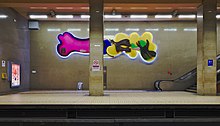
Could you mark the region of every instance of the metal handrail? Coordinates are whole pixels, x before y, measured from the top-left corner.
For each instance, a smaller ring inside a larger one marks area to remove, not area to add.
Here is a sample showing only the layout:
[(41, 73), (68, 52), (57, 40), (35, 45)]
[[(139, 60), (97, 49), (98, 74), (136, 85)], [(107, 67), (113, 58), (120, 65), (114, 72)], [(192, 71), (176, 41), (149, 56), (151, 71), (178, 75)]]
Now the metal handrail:
[[(154, 86), (156, 90), (161, 91), (163, 90), (160, 88), (160, 82), (163, 81), (168, 81), (173, 82), (177, 80), (183, 80), (190, 76), (191, 75), (195, 75), (193, 74), (197, 73), (197, 70), (196, 72), (197, 68), (194, 68), (194, 69), (189, 72), (188, 72), (181, 76), (175, 79), (171, 80), (157, 80), (154, 82)], [(220, 54), (218, 54), (216, 58), (218, 61), (220, 58)], [(217, 72), (218, 75), (220, 73), (220, 69), (218, 69)], [(218, 67), (220, 67), (219, 65)]]

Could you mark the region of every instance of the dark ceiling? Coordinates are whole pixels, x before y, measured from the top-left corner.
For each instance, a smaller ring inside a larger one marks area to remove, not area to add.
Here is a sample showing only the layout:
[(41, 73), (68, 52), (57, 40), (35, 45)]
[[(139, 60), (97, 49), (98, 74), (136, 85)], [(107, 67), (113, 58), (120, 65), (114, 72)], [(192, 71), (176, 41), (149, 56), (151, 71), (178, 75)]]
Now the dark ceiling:
[[(156, 14), (170, 14), (174, 12), (177, 13), (181, 14), (190, 13), (188, 14), (194, 13), (194, 15), (197, 11), (197, 7), (201, 4), (201, 0), (103, 0), (105, 1), (104, 6), (104, 12), (107, 13), (111, 13), (113, 12), (123, 14)], [(0, 7), (9, 7), (13, 8), (19, 12), (19, 13), (28, 18), (27, 14), (39, 14), (48, 13), (52, 10), (56, 13), (61, 14), (65, 14), (69, 13), (74, 14), (88, 14), (89, 12), (89, 5), (88, 0), (18, 0), (20, 1), (14, 0), (1, 0), (0, 3)], [(218, 10), (220, 10), (220, 7), (218, 7)], [(217, 1), (220, 3), (220, 0)]]

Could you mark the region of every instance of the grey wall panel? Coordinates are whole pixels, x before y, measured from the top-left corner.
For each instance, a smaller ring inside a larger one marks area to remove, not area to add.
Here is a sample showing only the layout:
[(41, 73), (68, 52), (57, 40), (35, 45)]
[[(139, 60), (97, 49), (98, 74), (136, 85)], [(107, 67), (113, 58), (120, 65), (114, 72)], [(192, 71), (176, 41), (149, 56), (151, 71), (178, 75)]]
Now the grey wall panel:
[[(8, 19), (0, 19), (0, 29), (1, 27), (0, 34), (0, 60), (3, 60), (15, 62), (21, 64), (21, 85), (19, 88), (13, 89), (10, 88), (10, 83), (6, 80), (4, 80), (0, 79), (0, 93), (8, 93), (16, 91), (20, 91), (29, 90), (30, 84), (30, 33), (27, 28), (27, 20), (15, 11), (11, 9), (7, 8), (0, 8), (0, 13), (8, 15)], [(1, 66), (0, 70), (1, 74), (4, 70)]]

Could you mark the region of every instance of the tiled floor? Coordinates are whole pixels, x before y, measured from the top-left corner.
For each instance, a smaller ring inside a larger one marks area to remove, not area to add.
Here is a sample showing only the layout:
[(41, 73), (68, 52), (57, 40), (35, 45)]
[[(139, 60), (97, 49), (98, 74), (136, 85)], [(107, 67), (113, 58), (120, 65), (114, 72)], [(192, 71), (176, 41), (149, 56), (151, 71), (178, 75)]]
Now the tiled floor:
[(147, 104), (145, 105), (154, 104), (158, 105), (171, 104), (205, 104), (220, 105), (220, 96), (200, 96), (194, 93), (184, 92), (178, 91), (180, 92), (160, 92), (140, 91), (142, 90), (136, 91), (129, 91), (126, 90), (122, 91), (105, 91), (105, 96), (88, 96), (89, 92), (87, 91), (33, 91), (18, 93), (19, 94), (4, 95), (0, 96), (0, 105), (21, 105), (25, 104), (29, 105), (34, 104), (38, 104), (42, 105), (51, 104), (80, 105), (115, 105), (124, 105)]

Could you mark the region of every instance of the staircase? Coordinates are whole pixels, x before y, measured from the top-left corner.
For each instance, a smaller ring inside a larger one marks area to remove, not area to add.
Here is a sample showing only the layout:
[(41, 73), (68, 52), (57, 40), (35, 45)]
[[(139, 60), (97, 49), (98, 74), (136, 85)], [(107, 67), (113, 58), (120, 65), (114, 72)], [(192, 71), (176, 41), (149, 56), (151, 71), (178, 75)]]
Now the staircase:
[[(185, 91), (190, 92), (197, 93), (197, 84), (195, 84), (193, 85), (185, 90)], [(217, 91), (220, 95), (220, 82), (219, 80), (217, 83), (218, 86), (219, 85), (218, 87), (217, 85)]]
[(185, 90), (188, 92), (198, 93), (197, 92), (197, 84), (195, 84), (190, 87)]

